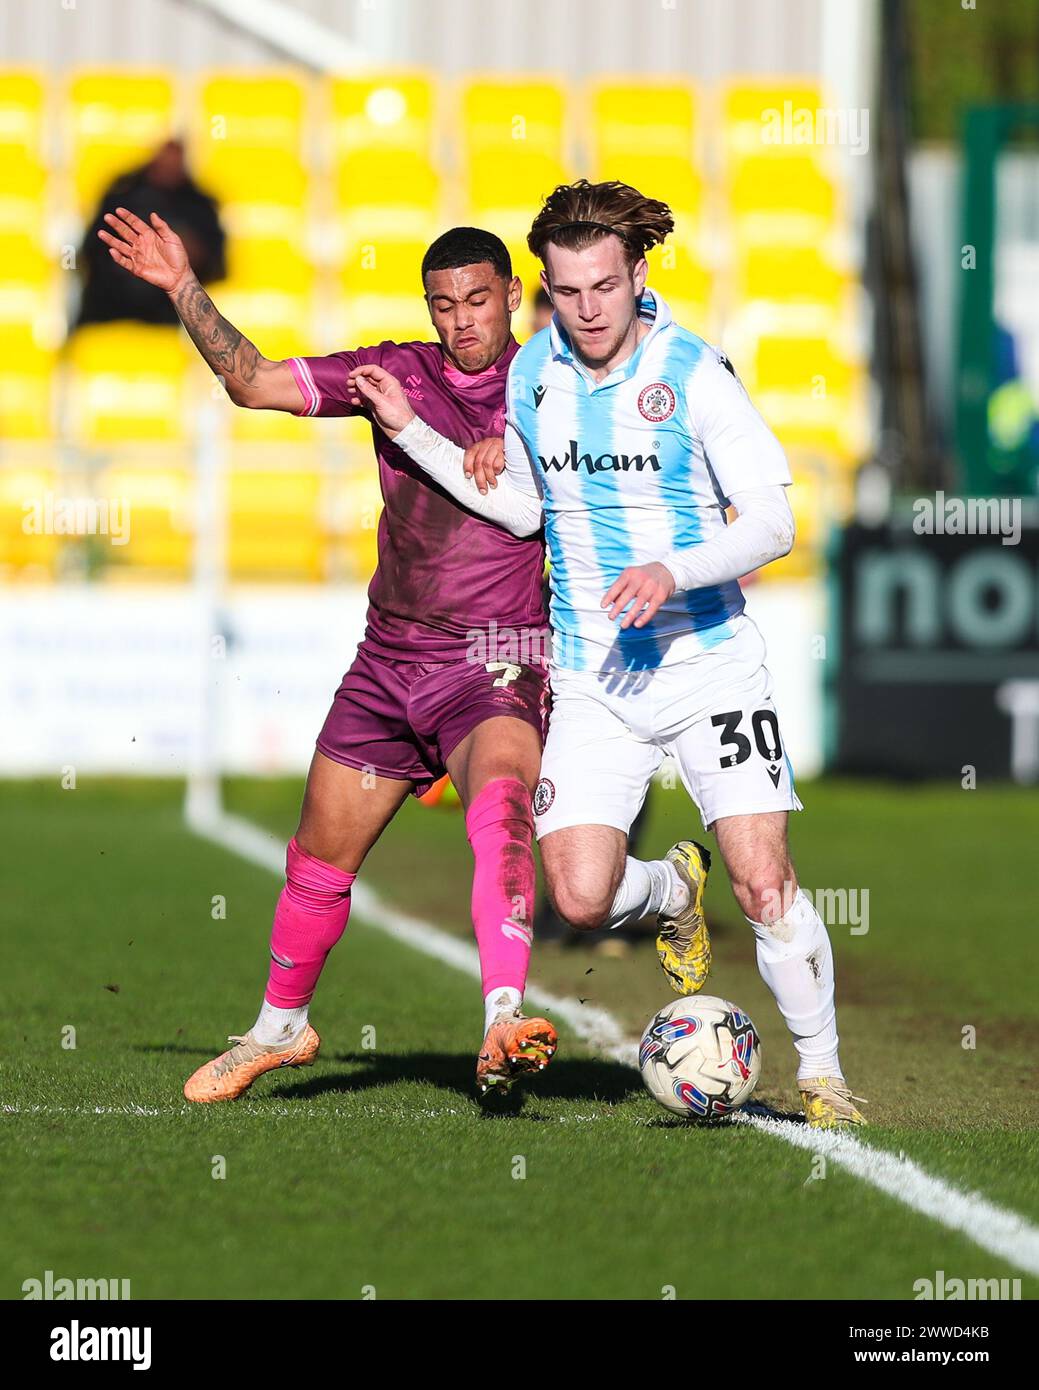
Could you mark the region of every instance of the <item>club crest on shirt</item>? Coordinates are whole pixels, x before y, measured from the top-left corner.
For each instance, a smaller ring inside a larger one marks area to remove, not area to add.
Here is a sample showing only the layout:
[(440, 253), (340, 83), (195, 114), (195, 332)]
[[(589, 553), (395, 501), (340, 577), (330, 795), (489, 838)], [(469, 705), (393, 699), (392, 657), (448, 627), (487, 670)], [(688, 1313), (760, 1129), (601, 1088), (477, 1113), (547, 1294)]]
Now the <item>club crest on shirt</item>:
[(505, 434), (506, 416), (506, 412), (504, 406), (496, 411), (492, 419), (490, 430), (491, 436), (501, 436)]
[(553, 803), (555, 796), (555, 787), (551, 780), (546, 778), (541, 778), (534, 792), (532, 805), (534, 814), (538, 817), (548, 811)]
[(675, 394), (669, 386), (662, 382), (656, 382), (644, 387), (638, 398), (638, 408), (642, 416), (650, 422), (657, 423), (666, 420), (673, 414), (676, 404)]

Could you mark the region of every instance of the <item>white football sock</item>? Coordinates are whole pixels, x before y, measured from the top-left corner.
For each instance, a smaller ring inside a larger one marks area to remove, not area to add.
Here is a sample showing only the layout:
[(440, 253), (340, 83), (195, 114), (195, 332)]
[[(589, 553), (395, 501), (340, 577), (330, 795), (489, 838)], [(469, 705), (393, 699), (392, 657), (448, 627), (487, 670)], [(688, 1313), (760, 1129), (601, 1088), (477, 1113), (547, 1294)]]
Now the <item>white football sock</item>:
[(507, 1012), (512, 1013), (517, 1013), (521, 1012), (523, 997), (521, 992), (513, 987), (503, 986), (491, 990), (485, 997), (485, 1035), (500, 1014)]
[(688, 889), (671, 863), (667, 860), (653, 861), (641, 861), (629, 856), (626, 860), (625, 873), (607, 917), (606, 925), (611, 929), (637, 924), (644, 918), (664, 912), (679, 912), (688, 904)]
[(757, 961), (761, 977), (770, 989), (793, 1037), (799, 1058), (798, 1079), (821, 1076), (842, 1076), (839, 1061), (834, 996), (834, 970), (832, 952), (826, 928), (807, 895), (800, 889), (785, 914), (767, 926), (748, 918), (755, 934)]
[(283, 1046), (293, 1041), (308, 1021), (309, 1005), (293, 1008), (281, 1008), (271, 1005), (264, 999), (258, 1018), (251, 1031), (257, 1042), (267, 1046)]

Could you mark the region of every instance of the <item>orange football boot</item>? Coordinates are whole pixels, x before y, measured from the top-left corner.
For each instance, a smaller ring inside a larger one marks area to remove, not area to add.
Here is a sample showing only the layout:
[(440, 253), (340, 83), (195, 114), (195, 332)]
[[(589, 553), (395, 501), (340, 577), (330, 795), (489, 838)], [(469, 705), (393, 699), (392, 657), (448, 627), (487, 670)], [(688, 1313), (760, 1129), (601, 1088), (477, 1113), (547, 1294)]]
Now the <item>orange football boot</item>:
[(477, 1060), (476, 1083), (480, 1096), (492, 1091), (497, 1095), (505, 1094), (517, 1079), (526, 1074), (543, 1070), (549, 1063), (558, 1045), (557, 1031), (548, 1020), (540, 1017), (528, 1018), (516, 1013), (506, 1013), (499, 1016), (489, 1029)]
[(229, 1040), (234, 1046), (197, 1069), (184, 1084), (184, 1094), (187, 1100), (194, 1102), (212, 1102), (234, 1100), (244, 1093), (259, 1076), (271, 1070), (288, 1066), (310, 1066), (318, 1055), (321, 1038), (308, 1022), (297, 1039), (283, 1047), (266, 1046), (254, 1041), (251, 1031), (243, 1036), (230, 1035)]

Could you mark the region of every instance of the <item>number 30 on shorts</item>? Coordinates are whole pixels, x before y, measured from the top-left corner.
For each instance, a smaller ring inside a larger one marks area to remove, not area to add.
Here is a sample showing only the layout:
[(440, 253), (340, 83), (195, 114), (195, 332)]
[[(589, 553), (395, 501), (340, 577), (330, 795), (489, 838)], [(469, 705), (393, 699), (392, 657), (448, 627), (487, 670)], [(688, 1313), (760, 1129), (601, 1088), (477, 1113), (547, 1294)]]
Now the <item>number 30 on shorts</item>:
[[(718, 765), (723, 769), (740, 765), (750, 757), (752, 750), (751, 740), (739, 729), (745, 718), (744, 712), (737, 710), (716, 715), (711, 718), (711, 725), (720, 729), (720, 740), (724, 751)], [(750, 718), (750, 726), (755, 747), (760, 756), (770, 764), (770, 773), (779, 763), (783, 755), (777, 715), (774, 709), (763, 708), (755, 711)]]

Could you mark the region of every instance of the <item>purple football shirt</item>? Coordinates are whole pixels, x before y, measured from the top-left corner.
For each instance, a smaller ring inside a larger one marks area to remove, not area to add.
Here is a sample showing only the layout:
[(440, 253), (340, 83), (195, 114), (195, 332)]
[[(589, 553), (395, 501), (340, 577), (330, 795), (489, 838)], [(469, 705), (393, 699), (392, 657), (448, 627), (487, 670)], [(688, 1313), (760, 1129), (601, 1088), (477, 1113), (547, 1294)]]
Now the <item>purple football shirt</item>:
[[(540, 630), (547, 624), (542, 600), (543, 546), (542, 537), (518, 538), (467, 511), (431, 480), (372, 423), (384, 508), (378, 525), (378, 564), (370, 585), (365, 644), (384, 656), (417, 661), (449, 661), (464, 657), (472, 641), (491, 626)], [(304, 399), (300, 415), (335, 416), (369, 413), (347, 403), (348, 373), (357, 365), (376, 364), (400, 380), (415, 412), (442, 435), (463, 447), (489, 436), (504, 434), (506, 375), (519, 346), (512, 340), (495, 365), (476, 375), (461, 373), (447, 360), (438, 342), (382, 343), (374, 347), (288, 360)]]

